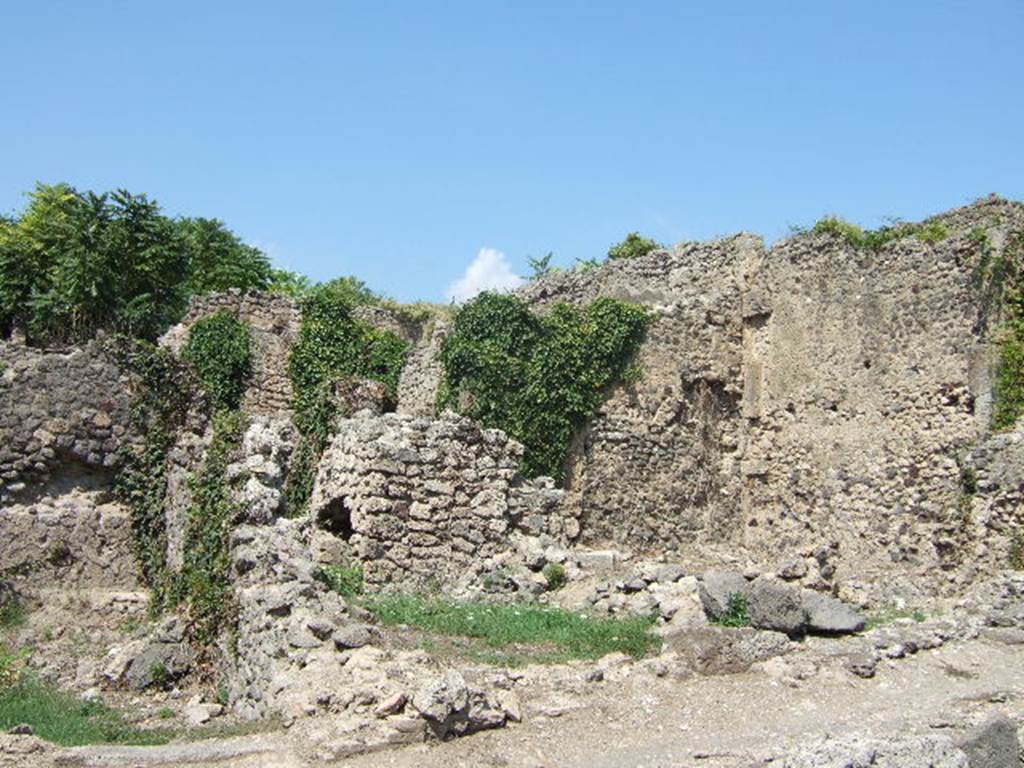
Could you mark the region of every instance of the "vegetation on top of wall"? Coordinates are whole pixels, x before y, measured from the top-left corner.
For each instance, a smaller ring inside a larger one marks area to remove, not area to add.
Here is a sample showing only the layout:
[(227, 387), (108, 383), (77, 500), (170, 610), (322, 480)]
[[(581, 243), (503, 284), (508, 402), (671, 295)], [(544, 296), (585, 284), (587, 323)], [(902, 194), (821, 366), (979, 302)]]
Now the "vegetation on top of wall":
[(497, 427), (524, 444), (523, 471), (529, 476), (548, 475), (562, 480), (565, 461), (574, 435), (605, 397), (605, 388), (623, 379), (651, 318), (644, 308), (608, 298), (599, 298), (584, 309), (558, 304), (547, 317), (535, 316), (524, 301), (511, 295), (483, 293), (459, 309), (441, 352), (444, 374), (438, 406), (453, 407), (488, 427)]
[(631, 232), (620, 242), (610, 247), (607, 255), (610, 260), (628, 258), (633, 258), (645, 255), (664, 246), (652, 239), (641, 236), (638, 232)]
[(843, 239), (846, 243), (855, 248), (876, 251), (880, 250), (890, 242), (909, 237), (913, 237), (923, 242), (932, 243), (940, 242), (949, 236), (949, 231), (942, 223), (937, 221), (915, 224), (897, 221), (875, 230), (866, 230), (859, 226), (836, 216), (826, 216), (815, 223), (810, 229), (794, 228), (794, 234), (827, 234)]
[(332, 394), (332, 386), (339, 378), (348, 376), (375, 380), (384, 384), (389, 398), (396, 400), (398, 381), (408, 353), (408, 344), (393, 333), (376, 328), (354, 317), (352, 311), (363, 294), (360, 283), (333, 281), (315, 289), (302, 300), (302, 324), (298, 340), (291, 350), (289, 370), (294, 390), (295, 423), (302, 437), (289, 470), (286, 492), (290, 511), (295, 515), (304, 507), (311, 490), (317, 461), (332, 434), (337, 413)]
[(167, 538), (165, 508), (167, 481), (167, 455), (175, 441), (177, 432), (184, 421), (192, 397), (193, 383), (189, 371), (166, 348), (158, 348), (147, 342), (123, 339), (116, 349), (120, 364), (138, 379), (138, 387), (130, 415), (130, 425), (133, 432), (141, 437), (141, 444), (125, 443), (120, 456), (120, 467), (115, 484), (115, 492), (126, 505), (130, 514), (136, 553), (144, 579), (152, 592), (151, 608), (157, 613), (169, 604), (173, 588), (172, 579), (166, 564)]
[(251, 332), (248, 325), (226, 310), (222, 310), (198, 320), (190, 329), (188, 339), (181, 352), (181, 357), (196, 370), (201, 386), (214, 410), (231, 409), (237, 408), (252, 372), (253, 345)]
[(57, 343), (87, 339), (100, 329), (152, 340), (183, 315), (190, 295), (229, 288), (263, 289), (271, 282), (270, 260), (258, 250), (244, 244), (219, 221), (210, 219), (171, 219), (162, 214), (156, 201), (123, 190), (102, 194), (80, 192), (67, 184), (37, 185), (25, 210), (15, 219), (0, 218), (0, 335), (7, 335), (16, 324), (25, 330), (31, 343)]

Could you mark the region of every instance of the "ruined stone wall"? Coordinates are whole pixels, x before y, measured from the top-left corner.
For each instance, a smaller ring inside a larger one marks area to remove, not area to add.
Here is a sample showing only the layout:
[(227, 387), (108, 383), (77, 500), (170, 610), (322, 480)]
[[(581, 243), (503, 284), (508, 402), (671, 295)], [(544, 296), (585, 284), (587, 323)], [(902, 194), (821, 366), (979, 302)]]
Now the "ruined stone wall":
[(0, 575), (9, 580), (18, 591), (57, 587), (64, 588), (97, 587), (108, 589), (135, 589), (140, 585), (140, 578), (134, 555), (130, 516), (125, 508), (111, 500), (105, 476), (85, 470), (74, 471), (66, 466), (61, 471), (61, 477), (36, 493), (17, 502), (6, 502), (0, 511)]
[(523, 527), (531, 527), (531, 533), (562, 537), (572, 532), (575, 520), (563, 518), (550, 500), (560, 492), (526, 483), (516, 473), (522, 447), (497, 430), (484, 430), (467, 419), (449, 413), (434, 421), (395, 413), (341, 420), (337, 433), (322, 460), (310, 504), (312, 514), (350, 544), (352, 555), (362, 563), (366, 582), (372, 586), (397, 585), (417, 587), (461, 582), (480, 571), (485, 561), (508, 550), (513, 533)]
[(977, 245), (969, 234), (976, 226), (1020, 226), (1021, 209), (990, 200), (949, 216), (950, 237), (932, 245), (910, 238), (894, 242), (876, 253), (852, 250), (842, 239), (825, 235), (798, 237), (773, 247), (752, 279), (761, 296), (744, 320), (744, 444), (742, 510), (747, 552), (757, 560), (792, 562), (822, 587), (837, 582), (855, 599), (859, 590), (909, 594), (922, 588), (954, 588), (970, 578), (972, 569), (964, 567), (987, 532), (974, 529), (964, 507), (960, 465), (964, 453), (987, 434), (991, 410), (991, 366), (994, 355), (981, 323), (976, 277)]
[(185, 318), (162, 337), (160, 343), (168, 347), (177, 354), (187, 341), (189, 330), (197, 320), (223, 310), (231, 312), (251, 328), (254, 345), (252, 381), (243, 396), (241, 407), (248, 413), (271, 415), (290, 411), (293, 394), (288, 368), (288, 359), (291, 346), (298, 337), (301, 324), (301, 313), (295, 300), (281, 294), (254, 292), (242, 293), (236, 289), (223, 293), (194, 297)]
[(648, 306), (656, 317), (636, 358), (643, 374), (637, 383), (615, 387), (576, 443), (569, 464), (570, 503), (581, 516), (583, 541), (609, 541), (647, 549), (677, 548), (738, 539), (742, 529), (739, 514), (739, 454), (743, 422), (740, 411), (742, 344), (741, 304), (748, 273), (762, 256), (761, 241), (754, 236), (742, 235), (705, 244), (684, 243), (671, 251), (657, 251), (636, 259), (613, 261), (595, 269), (557, 274), (523, 289), (520, 294), (542, 311), (560, 301), (583, 305), (603, 295)]
[(90, 342), (83, 347), (57, 351), (33, 349), (14, 342), (0, 342), (0, 503), (25, 489), (27, 483), (43, 482), (58, 469), (69, 465), (82, 465), (104, 474), (116, 464), (118, 451), (128, 434), (127, 429), (131, 399), (129, 378), (116, 363), (108, 341), (102, 338)]

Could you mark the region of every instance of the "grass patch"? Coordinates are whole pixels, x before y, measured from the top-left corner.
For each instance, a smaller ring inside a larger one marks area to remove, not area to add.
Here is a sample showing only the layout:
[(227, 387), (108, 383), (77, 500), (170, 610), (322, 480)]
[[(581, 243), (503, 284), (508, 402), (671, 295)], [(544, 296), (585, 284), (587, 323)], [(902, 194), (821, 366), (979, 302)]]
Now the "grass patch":
[(489, 649), (529, 646), (542, 646), (541, 658), (550, 654), (549, 662), (569, 659), (595, 659), (613, 652), (622, 652), (638, 658), (652, 651), (660, 641), (649, 632), (653, 621), (642, 618), (611, 619), (594, 617), (557, 608), (524, 604), (495, 604), (478, 601), (455, 601), (415, 595), (383, 595), (365, 599), (360, 603), (374, 613), (380, 622), (386, 626), (407, 625), (441, 635), (461, 636), (480, 639)]
[(920, 609), (916, 609), (888, 607), (889, 608), (883, 608), (867, 616), (865, 620), (865, 629), (870, 630), (904, 619), (911, 619), (919, 623), (923, 622), (927, 619), (927, 615)]
[(127, 722), (121, 714), (102, 703), (83, 701), (39, 681), (27, 677), (0, 692), (0, 733), (23, 723), (30, 725), (38, 737), (62, 746), (74, 746), (102, 743), (130, 745), (155, 745), (168, 743), (174, 735), (170, 729), (140, 729)]

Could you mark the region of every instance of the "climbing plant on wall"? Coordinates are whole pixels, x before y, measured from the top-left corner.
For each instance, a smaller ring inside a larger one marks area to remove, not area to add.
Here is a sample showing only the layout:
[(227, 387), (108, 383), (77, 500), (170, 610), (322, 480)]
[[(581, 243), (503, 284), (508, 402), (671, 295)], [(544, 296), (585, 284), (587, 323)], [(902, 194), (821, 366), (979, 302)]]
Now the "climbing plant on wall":
[(999, 343), (999, 359), (996, 381), (996, 395), (992, 426), (997, 429), (1011, 428), (1024, 413), (1024, 232), (1017, 231), (1010, 234), (1000, 258), (987, 265), (988, 269), (1001, 283), (999, 290), (1002, 299), (1003, 325), (997, 332)]
[(331, 436), (337, 414), (331, 391), (332, 385), (339, 377), (351, 376), (383, 382), (390, 400), (396, 399), (398, 381), (408, 353), (408, 344), (393, 333), (376, 328), (354, 317), (351, 291), (334, 290), (330, 283), (305, 298), (302, 303), (302, 323), (299, 338), (291, 352), (289, 368), (294, 391), (295, 423), (302, 437), (293, 457), (286, 487), (289, 508), (294, 515), (305, 506), (312, 488), (317, 463)]
[(137, 442), (126, 442), (121, 452), (115, 490), (129, 510), (136, 553), (145, 580), (153, 593), (152, 608), (158, 612), (168, 603), (174, 590), (171, 577), (166, 564), (167, 539), (165, 505), (167, 482), (167, 457), (187, 412), (194, 384), (187, 370), (169, 351), (146, 342), (121, 339), (116, 348), (119, 363), (135, 377), (137, 388), (130, 417), (132, 429), (141, 439)]
[(252, 372), (253, 343), (250, 328), (229, 311), (221, 310), (196, 322), (191, 328), (188, 339), (182, 350), (181, 357), (196, 370), (203, 390), (215, 411), (237, 408)]
[(501, 428), (526, 446), (522, 469), (528, 476), (548, 475), (562, 480), (565, 462), (573, 436), (603, 400), (606, 388), (624, 378), (651, 317), (642, 307), (603, 297), (582, 308), (560, 304), (547, 316), (534, 315), (522, 300), (510, 295), (484, 293), (459, 309), (442, 350), (444, 377), (438, 405), (456, 409), (487, 426)]

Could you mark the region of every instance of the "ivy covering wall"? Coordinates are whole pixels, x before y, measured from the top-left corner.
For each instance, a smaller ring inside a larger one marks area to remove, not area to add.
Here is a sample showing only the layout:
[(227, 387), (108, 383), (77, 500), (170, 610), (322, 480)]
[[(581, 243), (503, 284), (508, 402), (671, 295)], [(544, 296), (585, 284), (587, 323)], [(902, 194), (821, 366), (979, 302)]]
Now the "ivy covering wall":
[(353, 301), (344, 292), (327, 289), (315, 291), (302, 300), (302, 323), (299, 338), (291, 352), (289, 369), (294, 391), (295, 422), (301, 438), (292, 459), (286, 489), (289, 511), (296, 515), (304, 509), (312, 489), (317, 464), (331, 437), (338, 414), (332, 388), (335, 381), (346, 376), (376, 380), (383, 383), (392, 402), (397, 398), (398, 381), (408, 353), (408, 344), (393, 333), (378, 329), (355, 318), (352, 313)]
[(487, 426), (500, 428), (524, 444), (523, 472), (529, 476), (547, 475), (561, 481), (572, 438), (604, 399), (609, 386), (632, 376), (631, 361), (651, 319), (644, 308), (609, 298), (600, 298), (583, 308), (563, 304), (555, 307), (547, 317), (533, 314), (525, 302), (511, 295), (484, 293), (459, 309), (442, 350), (444, 378), (439, 396), (439, 407), (451, 407)]

